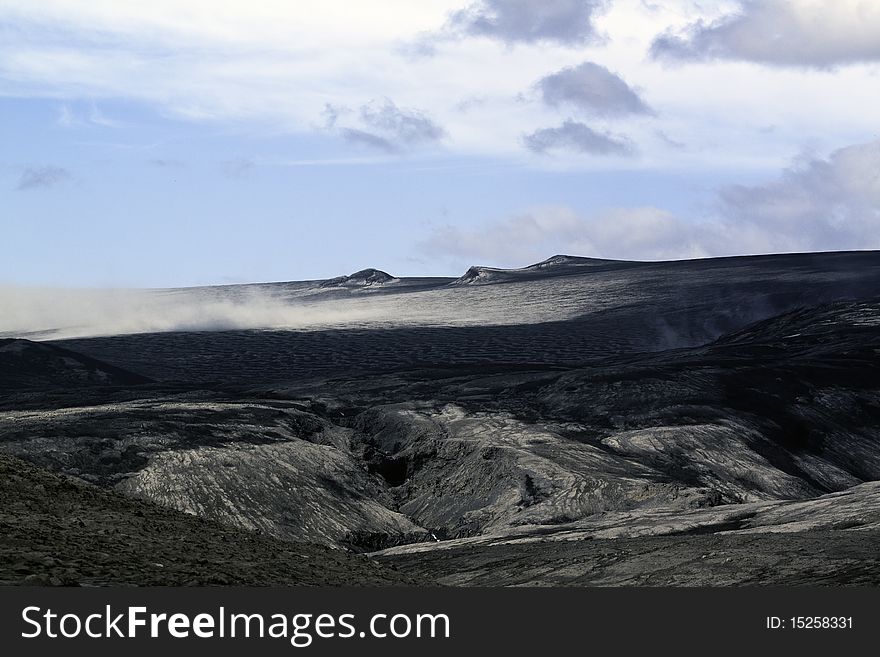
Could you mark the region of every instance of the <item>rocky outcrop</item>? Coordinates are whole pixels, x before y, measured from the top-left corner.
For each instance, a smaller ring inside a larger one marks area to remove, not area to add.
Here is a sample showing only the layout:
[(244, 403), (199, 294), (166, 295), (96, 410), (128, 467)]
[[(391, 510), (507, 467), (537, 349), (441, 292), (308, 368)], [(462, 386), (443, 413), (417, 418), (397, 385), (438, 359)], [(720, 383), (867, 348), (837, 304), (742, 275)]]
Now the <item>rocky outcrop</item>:
[(460, 277), (449, 284), (458, 286), (465, 285), (475, 285), (486, 284), (510, 280), (511, 277), (510, 270), (480, 266), (472, 266)]
[(363, 287), (380, 286), (392, 283), (398, 280), (386, 272), (372, 268), (368, 268), (357, 272), (347, 276), (342, 276), (327, 280), (321, 283), (320, 287), (324, 288), (341, 287)]

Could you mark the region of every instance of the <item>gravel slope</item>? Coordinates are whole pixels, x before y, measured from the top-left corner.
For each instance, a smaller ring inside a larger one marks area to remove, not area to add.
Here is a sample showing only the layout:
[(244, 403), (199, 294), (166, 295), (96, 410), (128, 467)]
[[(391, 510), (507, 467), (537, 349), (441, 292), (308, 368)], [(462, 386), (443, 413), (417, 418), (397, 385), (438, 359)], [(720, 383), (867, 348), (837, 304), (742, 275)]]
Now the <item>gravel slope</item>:
[(257, 533), (245, 532), (114, 493), (44, 471), (15, 458), (0, 455), (0, 585), (147, 585), (362, 586), (407, 585), (421, 580), (358, 556), (309, 544), (283, 542)]

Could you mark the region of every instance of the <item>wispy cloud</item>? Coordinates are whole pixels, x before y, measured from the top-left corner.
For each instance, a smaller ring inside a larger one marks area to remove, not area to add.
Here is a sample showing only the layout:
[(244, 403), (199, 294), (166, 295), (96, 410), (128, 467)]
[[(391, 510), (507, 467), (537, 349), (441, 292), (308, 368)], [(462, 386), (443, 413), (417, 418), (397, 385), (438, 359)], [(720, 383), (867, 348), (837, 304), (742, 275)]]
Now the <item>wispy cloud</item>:
[[(353, 127), (342, 127), (339, 132), (347, 141), (364, 145), (389, 153), (401, 152), (416, 146), (438, 141), (446, 135), (445, 130), (436, 123), (424, 111), (413, 109), (401, 109), (391, 99), (386, 98), (380, 101), (375, 100), (360, 107), (359, 116), (361, 123), (366, 129)], [(324, 113), (330, 126), (335, 127), (343, 110), (328, 105)]]
[(557, 151), (568, 151), (582, 154), (603, 155), (633, 155), (636, 147), (626, 138), (605, 132), (599, 132), (582, 123), (570, 120), (566, 120), (561, 126), (540, 129), (523, 137), (523, 144), (532, 152), (542, 154)]
[(185, 166), (184, 162), (178, 159), (172, 158), (155, 158), (148, 160), (148, 163), (159, 168), (174, 169), (181, 168)]
[(254, 161), (245, 157), (239, 157), (221, 162), (221, 171), (227, 176), (233, 178), (241, 178), (247, 176), (256, 166)]
[(68, 170), (60, 167), (50, 165), (33, 168), (27, 168), (22, 172), (18, 183), (16, 189), (22, 191), (29, 190), (50, 188), (70, 179), (71, 175)]
[(98, 126), (111, 128), (120, 127), (120, 122), (107, 116), (93, 103), (84, 108), (78, 107), (68, 103), (64, 103), (59, 107), (57, 124), (66, 128), (71, 128), (89, 126)]
[(341, 128), (340, 133), (344, 139), (350, 143), (359, 144), (382, 151), (386, 153), (397, 153), (399, 150), (398, 146), (388, 139), (367, 131), (353, 128)]
[(664, 131), (660, 130), (656, 130), (654, 134), (663, 144), (675, 150), (684, 150), (687, 148), (687, 144), (670, 136)]

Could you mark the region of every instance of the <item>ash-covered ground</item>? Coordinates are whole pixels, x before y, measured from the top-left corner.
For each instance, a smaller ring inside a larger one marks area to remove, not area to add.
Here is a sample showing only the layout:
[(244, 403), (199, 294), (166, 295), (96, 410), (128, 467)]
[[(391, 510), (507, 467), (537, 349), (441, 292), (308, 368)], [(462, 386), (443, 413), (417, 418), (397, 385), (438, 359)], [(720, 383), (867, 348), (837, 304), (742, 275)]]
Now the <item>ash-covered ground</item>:
[[(32, 326), (27, 340), (8, 331), (0, 344), (0, 445), (4, 502), (0, 517), (0, 583), (158, 583), (544, 585), (874, 584), (880, 578), (880, 424), (880, 252), (850, 252), (641, 263), (558, 256), (518, 271), (474, 267), (457, 279), (406, 279), (372, 269), (325, 281), (150, 292), (148, 309), (171, 318), (182, 309), (204, 308), (207, 325), (150, 319), (151, 332), (131, 332), (145, 320)], [(274, 558), (277, 569), (259, 567)]]

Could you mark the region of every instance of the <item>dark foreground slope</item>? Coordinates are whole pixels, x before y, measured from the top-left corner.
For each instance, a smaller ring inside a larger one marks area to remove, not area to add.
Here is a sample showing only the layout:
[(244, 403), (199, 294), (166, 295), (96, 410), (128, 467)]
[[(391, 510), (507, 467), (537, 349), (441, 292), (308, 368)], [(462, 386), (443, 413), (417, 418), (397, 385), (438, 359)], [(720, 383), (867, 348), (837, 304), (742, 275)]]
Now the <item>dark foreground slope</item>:
[(109, 492), (50, 473), (11, 457), (0, 457), (0, 584), (63, 585), (242, 585), (271, 586), (294, 585), (367, 586), (412, 584), (416, 580), (358, 556), (304, 544), (290, 543), (208, 522), (202, 519)]

